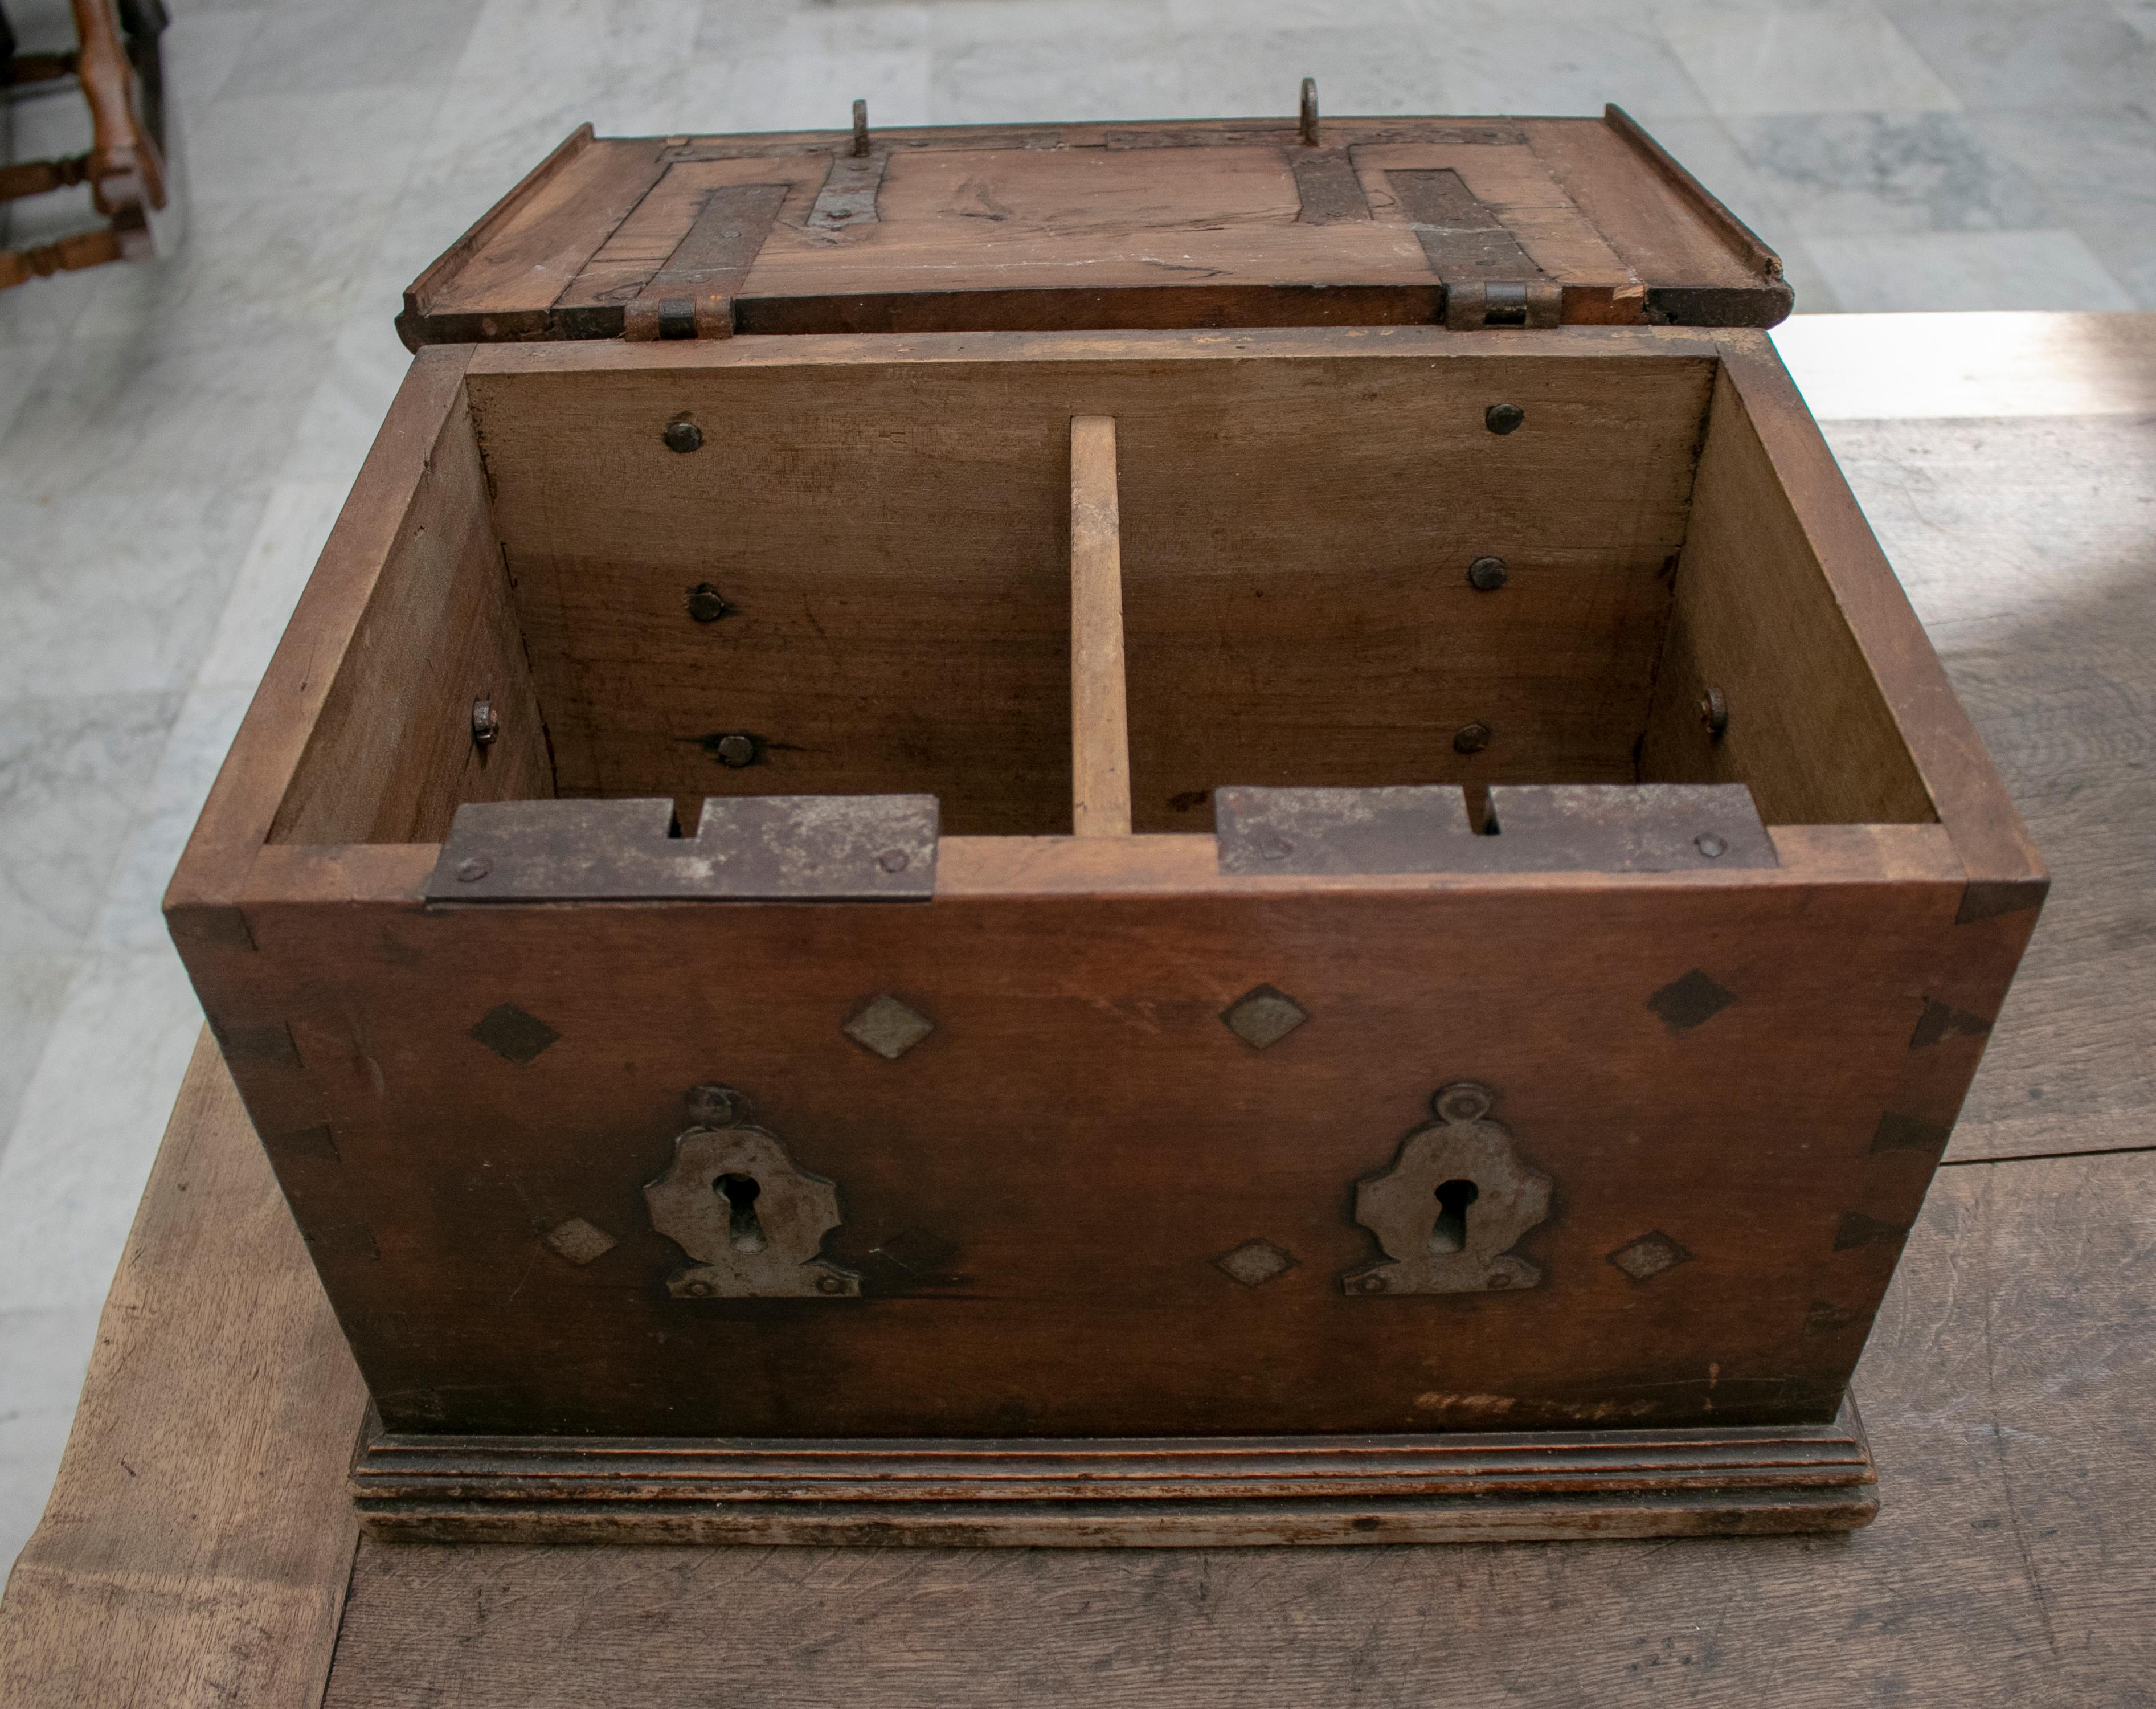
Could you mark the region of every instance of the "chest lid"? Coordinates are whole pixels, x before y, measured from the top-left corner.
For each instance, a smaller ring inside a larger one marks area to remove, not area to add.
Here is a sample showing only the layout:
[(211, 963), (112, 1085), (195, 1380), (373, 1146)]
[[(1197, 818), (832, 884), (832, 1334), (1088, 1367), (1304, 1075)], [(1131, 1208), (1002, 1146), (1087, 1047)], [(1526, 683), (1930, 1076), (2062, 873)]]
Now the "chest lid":
[(1301, 121), (1224, 121), (870, 131), (858, 102), (853, 131), (600, 140), (584, 125), (413, 283), (398, 324), (405, 344), (767, 333), (975, 331), (1445, 323), (1453, 327), (1644, 323), (1768, 326), (1786, 316), (1793, 300), (1778, 258), (1616, 106), (1599, 119), (1384, 118), (1319, 121), (1307, 85)]

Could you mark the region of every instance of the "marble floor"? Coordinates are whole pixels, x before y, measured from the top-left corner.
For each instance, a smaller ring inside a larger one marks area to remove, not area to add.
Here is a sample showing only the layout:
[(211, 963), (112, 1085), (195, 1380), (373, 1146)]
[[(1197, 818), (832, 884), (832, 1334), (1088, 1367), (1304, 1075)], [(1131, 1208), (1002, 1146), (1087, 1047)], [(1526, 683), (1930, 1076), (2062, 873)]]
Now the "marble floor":
[[(172, 258), (0, 292), (0, 1567), (33, 1525), (64, 1440), (102, 1300), (200, 1017), (157, 918), (157, 897), (225, 747), (407, 361), (390, 327), (400, 287), (576, 122), (626, 134), (839, 126), (858, 95), (880, 125), (1286, 112), (1303, 74), (1318, 78), (1328, 111), (1594, 112), (1605, 99), (1625, 104), (1784, 253), (1804, 311), (2156, 308), (2156, 7), (2149, 0), (1548, 1), (1517, 21), (1462, 0), (173, 0), (167, 72), (182, 196), (168, 218)], [(7, 108), (17, 159), (86, 146), (77, 104), (48, 96)], [(6, 0), (25, 48), (64, 38), (64, 0)], [(81, 217), (66, 195), (16, 208), (13, 240), (38, 241)]]

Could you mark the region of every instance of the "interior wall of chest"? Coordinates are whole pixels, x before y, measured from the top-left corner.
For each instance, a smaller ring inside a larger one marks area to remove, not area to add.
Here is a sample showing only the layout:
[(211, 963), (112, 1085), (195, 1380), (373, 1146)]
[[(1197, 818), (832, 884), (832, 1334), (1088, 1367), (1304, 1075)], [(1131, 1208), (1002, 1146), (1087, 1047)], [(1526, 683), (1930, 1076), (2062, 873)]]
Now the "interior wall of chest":
[[(1135, 829), (1205, 830), (1217, 784), (1631, 781), (1664, 629), (1713, 365), (1697, 359), (1222, 360), (1132, 362), (880, 362), (473, 377), (497, 528), (565, 796), (921, 791), (939, 795), (947, 832), (1058, 834), (1070, 829), (1069, 422), (1090, 413), (1116, 419)], [(1502, 588), (1478, 589), (1470, 566), (1494, 557), (1507, 566)], [(1486, 413), (1503, 403), (1526, 412), (1520, 430), (1493, 434)], [(694, 450), (667, 449), (675, 423), (695, 429)]]
[[(534, 796), (675, 798), (688, 819), (705, 796), (920, 792), (939, 797), (946, 834), (1065, 834), (1072, 829), (1072, 420), (1114, 421), (1132, 830), (1205, 832), (1217, 787), (1747, 781), (1769, 823), (1928, 819), (1931, 808), (1868, 667), (1726, 373), (1699, 354), (1505, 355), (1493, 334), (1445, 355), (1265, 356), (1262, 339), (1219, 334), (1141, 361), (1065, 356), (925, 360), (906, 351), (832, 360), (809, 340), (739, 340), (726, 361), (651, 367), (557, 361), (470, 373), (278, 818), (281, 841), (422, 841), (441, 838), (459, 802)], [(1697, 706), (1710, 675), (1741, 696), (1738, 725), (1706, 731)], [(475, 746), (467, 712), (484, 698), (501, 727)]]

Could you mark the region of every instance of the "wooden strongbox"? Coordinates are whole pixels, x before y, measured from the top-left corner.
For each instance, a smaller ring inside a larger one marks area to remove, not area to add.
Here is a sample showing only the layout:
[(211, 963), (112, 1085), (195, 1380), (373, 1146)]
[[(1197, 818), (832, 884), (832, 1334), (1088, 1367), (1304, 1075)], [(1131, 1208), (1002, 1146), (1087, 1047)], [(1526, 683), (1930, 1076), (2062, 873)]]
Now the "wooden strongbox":
[(1358, 1541), (1841, 1527), (1871, 1516), (1874, 1475), (1845, 1388), (2046, 890), (2043, 868), (1765, 331), (1789, 306), (1775, 259), (1627, 120), (1302, 121), (570, 141), (413, 286), (400, 326), (418, 353), (213, 793), (167, 900), (172, 928), (374, 1398), (353, 1477), (368, 1522), (391, 1536), (1040, 1542)]

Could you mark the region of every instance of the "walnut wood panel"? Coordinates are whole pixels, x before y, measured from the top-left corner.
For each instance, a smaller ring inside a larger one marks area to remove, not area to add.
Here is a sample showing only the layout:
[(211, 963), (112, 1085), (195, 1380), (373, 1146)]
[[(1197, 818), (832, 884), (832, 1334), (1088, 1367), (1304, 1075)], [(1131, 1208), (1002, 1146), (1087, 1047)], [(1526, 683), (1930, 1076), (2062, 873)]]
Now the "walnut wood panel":
[(2137, 1450), (2156, 1361), (2138, 1326), (2152, 1306), (2141, 1229), (2156, 1209), (2156, 1160), (2148, 1154), (1947, 1169), (1939, 1178), (1866, 1352), (1856, 1383), (1884, 1497), (1877, 1522), (1845, 1537), (1477, 1550), (922, 1551), (865, 1558), (858, 1551), (362, 1546), (327, 1709), (401, 1706), (436, 1691), (480, 1709), (568, 1709), (598, 1687), (624, 1709), (657, 1709), (687, 1700), (711, 1677), (711, 1608), (739, 1628), (775, 1635), (748, 1668), (762, 1701), (806, 1706), (852, 1694), (900, 1704), (1064, 1705), (1075, 1690), (1114, 1709), (1235, 1702), (1287, 1708), (1350, 1699), (1398, 1709), (1508, 1701), (1650, 1706), (1682, 1697), (1824, 1709), (1931, 1699), (2012, 1709), (2032, 1701), (2101, 1709), (2133, 1698), (2156, 1665), (2156, 1567), (2139, 1542), (2156, 1519), (2156, 1463)]
[(958, 1442), (531, 1439), (367, 1435), (354, 1459), (355, 1496), (369, 1533), (399, 1542), (571, 1542), (948, 1546), (1178, 1547), (1775, 1533), (1854, 1528), (1876, 1513), (1876, 1476), (1851, 1406), (1830, 1424), (1762, 1430), (1726, 1429), (1501, 1433), (1428, 1436)]
[[(1643, 779), (1667, 782), (1746, 782), (1764, 819), (1772, 824), (1890, 822), (1934, 819), (1935, 808), (1867, 656), (1854, 634), (1752, 413), (1726, 373), (1719, 377), (1693, 493), (1691, 523), (1676, 570), (1674, 602), (1640, 765)], [(1700, 704), (1711, 690), (1726, 699), (1727, 729), (1713, 734)]]
[[(1682, 286), (1661, 309), (1666, 319), (1768, 325), (1786, 313), (1788, 294), (1771, 259), (1736, 259), (1718, 203), (1672, 186), (1663, 159), (1596, 120), (1327, 120), (1322, 151), (1305, 146), (1292, 124), (1240, 121), (879, 131), (860, 161), (844, 132), (582, 142), (412, 287), (399, 326), (408, 341), (611, 337), (622, 331), (622, 304), (657, 266), (662, 233), (687, 225), (700, 184), (786, 181), (793, 189), (736, 305), (741, 331), (780, 333), (1430, 322), (1443, 295), (1415, 234), (1392, 218), (1370, 219), (1351, 161), (1373, 150), (1438, 151), (1499, 198), (1499, 218), (1566, 287), (1566, 319), (1602, 322), (1638, 319), (1640, 283)], [(847, 206), (844, 219), (819, 222), (812, 211), (835, 186)], [(1650, 276), (1639, 254), (1678, 268), (1669, 280)], [(1630, 224), (1678, 226), (1677, 236)]]
[[(949, 831), (1041, 833), (1068, 826), (1066, 435), (1074, 412), (1117, 417), (1135, 824), (1140, 830), (1203, 828), (1216, 784), (1630, 781), (1667, 599), (1667, 567), (1684, 537), (1691, 464), (1712, 368), (1681, 334), (1609, 331), (1586, 350), (1555, 336), (1378, 329), (1346, 334), (1251, 333), (1197, 343), (1165, 335), (754, 340), (647, 352), (534, 347), (487, 352), (470, 382), (504, 541), (563, 793), (667, 794), (921, 789), (940, 794)], [(734, 610), (711, 625), (687, 619), (686, 590), (709, 580)], [(731, 771), (707, 752), (721, 732), (753, 735), (759, 763)], [(1506, 557), (1512, 580), (1495, 595), (1470, 587), (1466, 567), (1484, 553)], [(685, 413), (701, 427), (703, 449), (680, 456), (660, 441), (665, 423)], [(1500, 400), (1526, 408), (1529, 426), (1498, 437), (1482, 418)], [(1471, 757), (1454, 752), (1452, 733), (1479, 720), (1496, 738)]]
[(327, 1673), (357, 1532), (342, 1474), (365, 1393), (293, 1222), (208, 1034), (196, 1050), (107, 1302), (64, 1458), (41, 1523), (14, 1564), (0, 1609), (0, 1698), (15, 1709), (182, 1709), (244, 1701), (264, 1709), (312, 1709)]
[(1080, 416), (1072, 419), (1070, 443), (1071, 541), (1071, 686), (1074, 778), (1073, 829), (1079, 836), (1128, 835), (1131, 829), (1128, 745), (1118, 516), (1116, 423), (1111, 417)]
[[(275, 839), (295, 842), (422, 841), (445, 836), (455, 805), (465, 801), (532, 798), (554, 793), (547, 737), (487, 502), (487, 479), (468, 412), (459, 403), (448, 411), (320, 711), (271, 831)], [(474, 705), (487, 698), (500, 730), (490, 746), (474, 741)]]
[[(1820, 1420), (1831, 1414), (1981, 1041), (1912, 1049), (1928, 1003), (1994, 1013), (2027, 916), (1953, 926), (1958, 879), (1811, 883), (1785, 871), (1697, 881), (1299, 891), (1293, 885), (1128, 896), (944, 896), (918, 908), (651, 906), (424, 911), (414, 902), (249, 902), (247, 947), (191, 943), (197, 988), (235, 1050), (244, 1085), (387, 1421), (395, 1429), (793, 1434), (1201, 1434)], [(1348, 1189), (1389, 1157), (1438, 1084), (1467, 1075), (1496, 1086), (1522, 1156), (1558, 1181), (1557, 1212), (1521, 1249), (1550, 1279), (1532, 1292), (1405, 1301), (1346, 1298), (1337, 1277), (1368, 1256)], [(647, 1224), (640, 1187), (663, 1167), (685, 1087), (723, 1072), (804, 1168), (838, 1182), (845, 1221), (826, 1251), (870, 1279), (863, 1301), (674, 1301), (661, 1286), (675, 1258)], [(935, 1025), (896, 1063), (862, 1051), (839, 1029), (875, 993), (896, 994)], [(1261, 983), (1290, 993), (1312, 1019), (1261, 1054), (1222, 1025), (1220, 1012)], [(1251, 1239), (1283, 1248), (1297, 1266), (1257, 1288), (1233, 1282), (1211, 1260)], [(539, 1237), (573, 1215), (620, 1243), (587, 1267), (563, 1261)], [(1673, 1240), (1691, 1260), (1641, 1284), (1609, 1256), (1650, 1233)], [(514, 1061), (481, 1042), (504, 1004), (543, 1029), (537, 1054)]]

